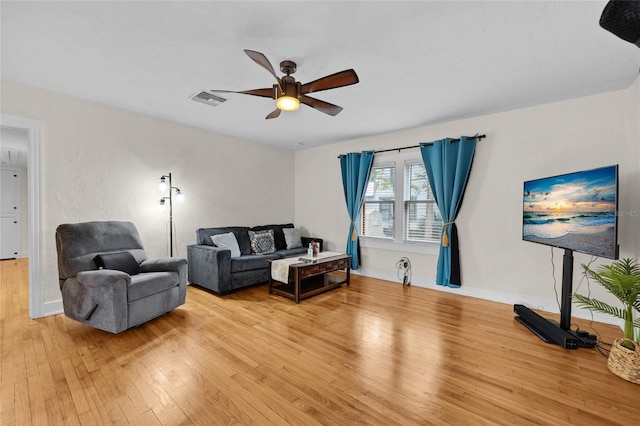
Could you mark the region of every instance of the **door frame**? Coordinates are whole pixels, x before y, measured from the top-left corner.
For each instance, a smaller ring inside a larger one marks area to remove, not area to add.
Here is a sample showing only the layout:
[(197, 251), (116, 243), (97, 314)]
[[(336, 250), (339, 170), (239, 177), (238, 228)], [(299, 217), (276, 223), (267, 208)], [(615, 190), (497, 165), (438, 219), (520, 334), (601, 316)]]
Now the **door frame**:
[(28, 181), (28, 196), (29, 262), (29, 315), (32, 319), (52, 314), (54, 312), (45, 312), (45, 307), (43, 289), (42, 263), (43, 245), (42, 234), (43, 230), (42, 211), (42, 174), (41, 159), (42, 125), (40, 120), (33, 119), (0, 113), (0, 126), (23, 129), (27, 131), (28, 147), (28, 165), (27, 169)]

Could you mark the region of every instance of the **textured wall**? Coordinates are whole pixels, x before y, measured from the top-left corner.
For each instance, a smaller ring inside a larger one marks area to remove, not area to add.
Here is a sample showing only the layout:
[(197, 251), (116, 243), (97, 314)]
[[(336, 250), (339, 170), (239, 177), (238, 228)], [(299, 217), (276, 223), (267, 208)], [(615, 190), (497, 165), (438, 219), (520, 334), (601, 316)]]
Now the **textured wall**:
[(168, 253), (167, 234), (168, 211), (160, 214), (155, 208), (161, 196), (157, 185), (159, 176), (172, 172), (175, 184), (186, 194), (185, 204), (174, 204), (174, 217), (178, 255), (186, 257), (186, 245), (195, 242), (195, 229), (202, 226), (235, 225), (255, 225), (270, 222), (293, 221), (293, 152), (215, 134), (202, 130), (34, 88), (3, 81), (1, 112), (42, 121), (43, 230), (44, 250), (43, 269), (45, 302), (59, 300), (54, 232), (58, 224), (94, 220), (128, 220), (137, 224), (149, 256), (161, 256)]
[[(631, 88), (567, 101), (391, 133), (303, 151), (296, 153), (296, 219), (299, 223), (312, 224), (314, 233), (324, 236), (328, 249), (344, 251), (349, 221), (346, 211), (337, 155), (345, 152), (409, 146), (446, 137), (484, 133), (488, 138), (479, 141), (469, 184), (457, 223), (460, 236), (463, 287), (455, 292), (511, 303), (523, 303), (557, 312), (549, 247), (521, 241), (522, 183), (526, 180), (613, 164), (620, 164), (620, 210), (634, 212), (640, 211), (640, 95), (640, 78)], [(362, 247), (362, 274), (396, 280), (395, 262), (404, 255), (412, 261), (414, 285), (434, 288), (437, 255), (415, 253), (399, 247), (394, 251)], [(619, 240), (622, 256), (640, 257), (640, 217), (631, 215), (619, 218)], [(589, 262), (590, 257), (576, 252), (574, 286), (581, 280), (580, 264)], [(555, 249), (556, 277), (560, 291), (563, 250)], [(590, 289), (605, 300), (609, 297), (593, 284)], [(315, 168), (323, 171), (320, 178), (306, 172)], [(589, 317), (589, 313), (574, 309), (577, 315)], [(322, 199), (323, 207), (319, 208), (315, 199)]]

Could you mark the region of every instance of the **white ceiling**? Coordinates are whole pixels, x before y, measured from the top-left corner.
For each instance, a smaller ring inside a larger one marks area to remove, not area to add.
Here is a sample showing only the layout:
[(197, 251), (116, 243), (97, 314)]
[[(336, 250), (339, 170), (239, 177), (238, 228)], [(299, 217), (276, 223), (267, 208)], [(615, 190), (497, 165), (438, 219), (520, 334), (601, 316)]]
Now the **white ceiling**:
[[(518, 1), (510, 2), (458, 1), (254, 2), (168, 1), (122, 2), (21, 2), (1, 1), (1, 78), (87, 99), (253, 141), (293, 149), (302, 149), (369, 135), (535, 105), (629, 87), (639, 74), (640, 49), (599, 27), (598, 20), (607, 1)], [(361, 83), (317, 93), (313, 96), (345, 108), (335, 118), (302, 105), (300, 109), (268, 121), (264, 117), (276, 107), (271, 99), (228, 93), (228, 101), (214, 108), (188, 99), (194, 93), (207, 89), (241, 90), (271, 87), (275, 79), (243, 53), (244, 48), (265, 53), (279, 74), (279, 62), (288, 58), (299, 64), (295, 78), (303, 83), (349, 68), (356, 69)]]

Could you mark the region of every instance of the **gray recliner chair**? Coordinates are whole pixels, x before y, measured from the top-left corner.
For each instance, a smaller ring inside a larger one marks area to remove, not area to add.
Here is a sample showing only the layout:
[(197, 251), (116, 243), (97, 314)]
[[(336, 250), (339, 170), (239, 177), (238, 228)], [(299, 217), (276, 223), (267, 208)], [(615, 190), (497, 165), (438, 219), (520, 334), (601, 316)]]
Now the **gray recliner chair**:
[(118, 333), (167, 313), (186, 302), (187, 260), (183, 258), (166, 258), (147, 259), (138, 231), (133, 223), (114, 221), (61, 224), (56, 230), (56, 240), (59, 280), (65, 315), (84, 324), (113, 333)]

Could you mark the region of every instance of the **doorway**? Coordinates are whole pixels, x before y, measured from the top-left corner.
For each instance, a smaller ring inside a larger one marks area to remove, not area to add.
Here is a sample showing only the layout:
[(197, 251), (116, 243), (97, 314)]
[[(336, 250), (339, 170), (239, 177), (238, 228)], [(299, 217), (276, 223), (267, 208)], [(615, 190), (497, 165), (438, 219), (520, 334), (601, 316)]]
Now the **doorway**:
[(43, 295), (42, 262), (43, 242), (41, 237), (42, 229), (41, 170), (41, 121), (2, 113), (0, 117), (0, 127), (15, 132), (24, 133), (26, 140), (26, 172), (27, 186), (26, 190), (27, 220), (26, 228), (29, 265), (29, 318), (37, 318), (59, 312), (61, 303), (45, 304)]
[(28, 221), (26, 217), (28, 215), (26, 178), (27, 174), (27, 154), (28, 146), (27, 131), (23, 129), (16, 129), (4, 126), (0, 128), (0, 259), (11, 259), (28, 257), (28, 229), (27, 225)]

